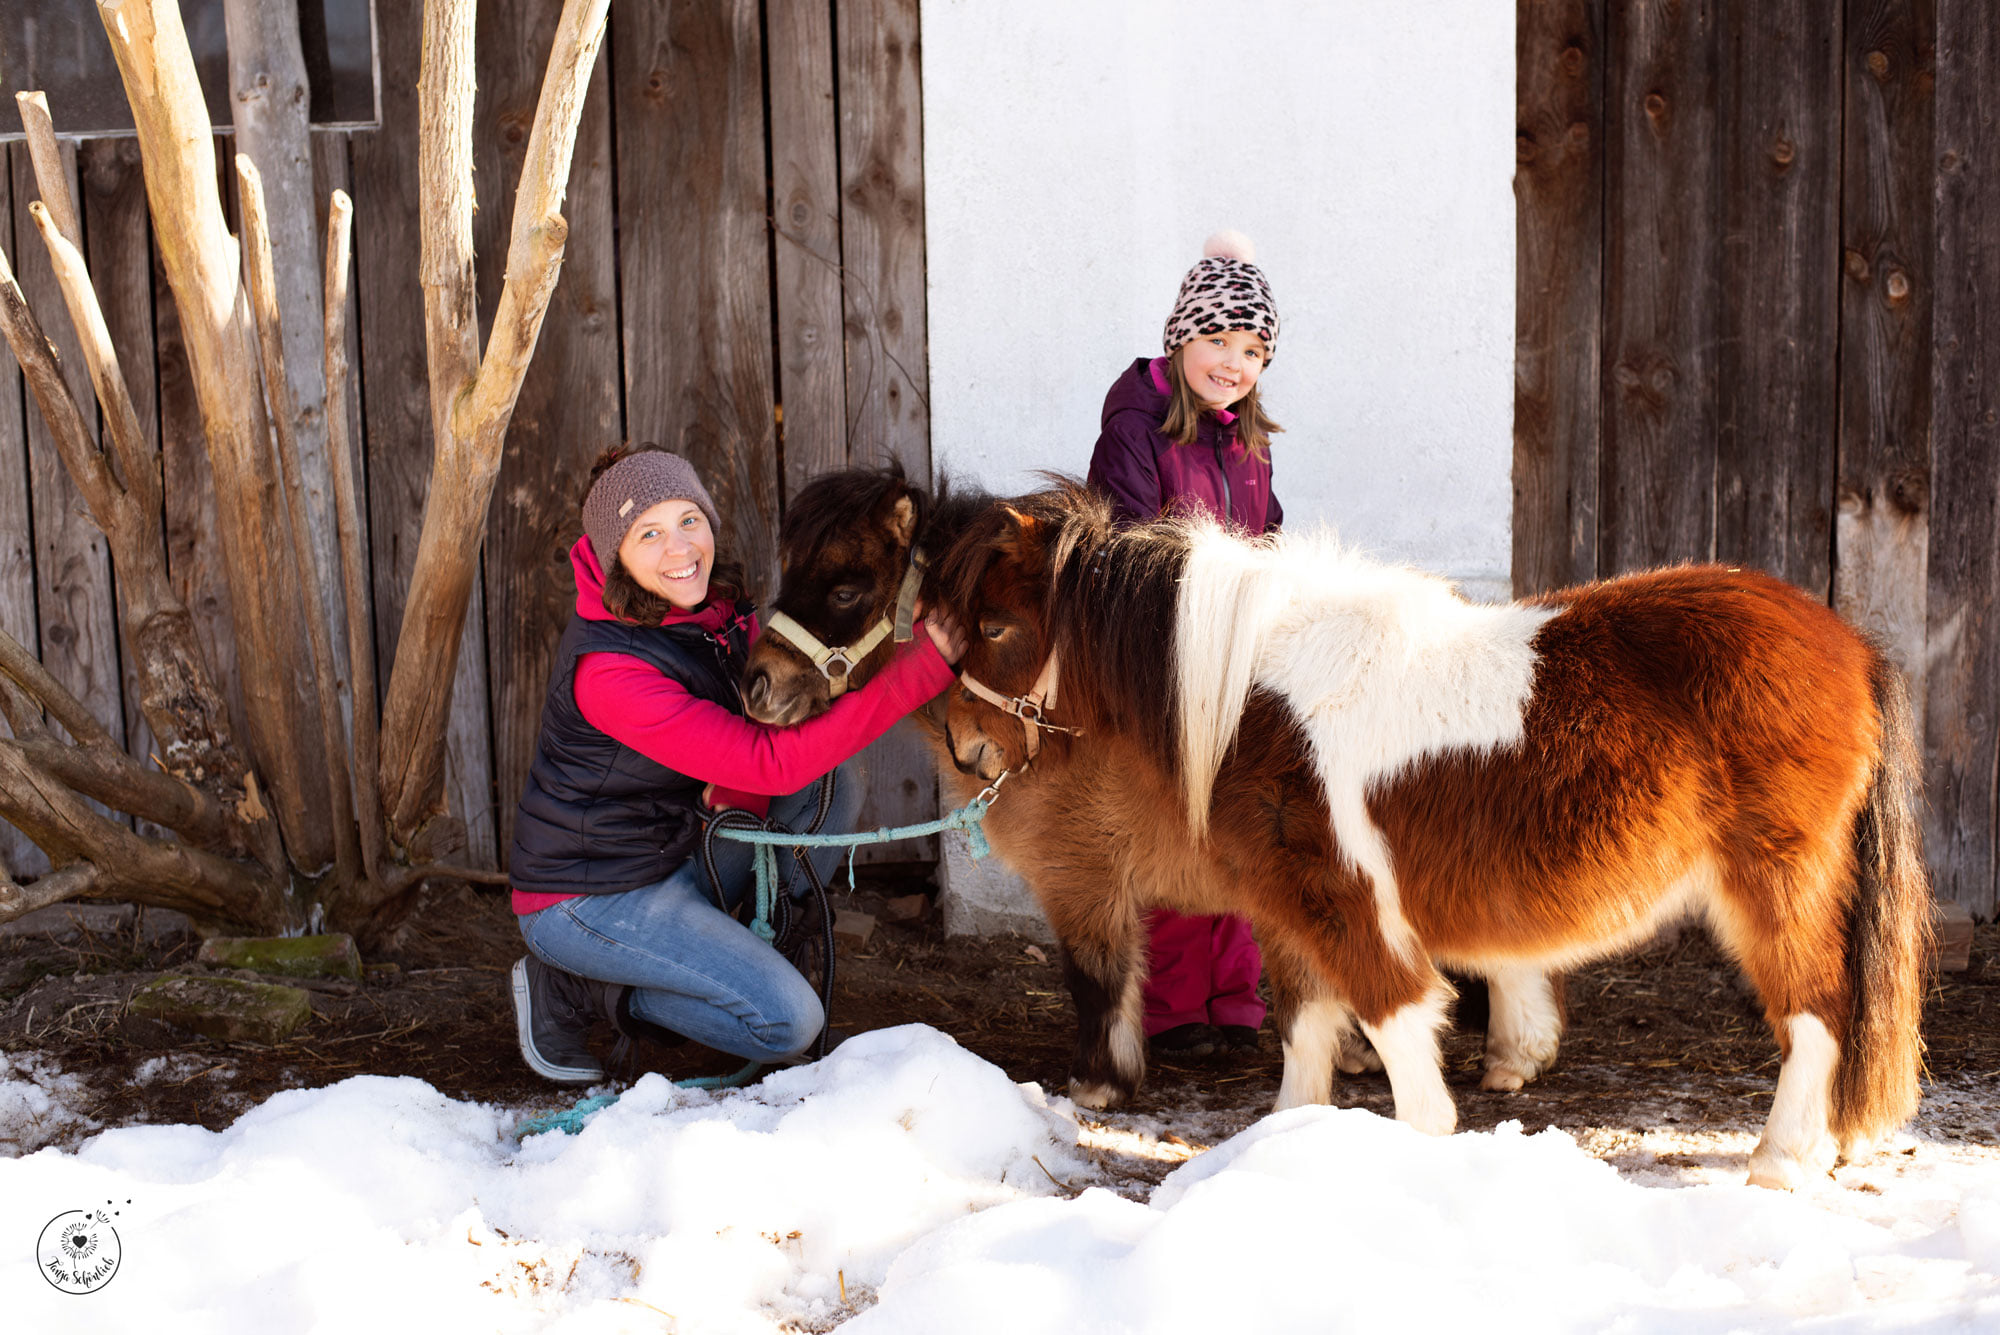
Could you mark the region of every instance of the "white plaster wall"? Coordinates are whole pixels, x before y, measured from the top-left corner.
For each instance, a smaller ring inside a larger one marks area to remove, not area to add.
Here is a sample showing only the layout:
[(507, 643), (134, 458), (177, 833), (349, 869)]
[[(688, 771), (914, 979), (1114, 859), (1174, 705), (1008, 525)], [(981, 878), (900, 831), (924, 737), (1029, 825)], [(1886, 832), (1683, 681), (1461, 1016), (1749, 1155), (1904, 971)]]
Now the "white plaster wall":
[(1372, 550), (1465, 580), (1480, 592), (1504, 590), (1509, 574), (1514, 247), (1514, 6), (1492, 0), (1291, 0), (1221, 7), (1182, 0), (924, 0), (922, 38), (933, 459), (995, 488), (1027, 489), (1034, 468), (1086, 469), (1106, 388), (1135, 355), (1154, 355), (1180, 280), (1210, 232), (1233, 225), (1253, 238), (1284, 321), (1277, 355), (1264, 379), (1266, 406), (1288, 430), (1274, 442), (1274, 486), (1292, 525), (1322, 519)]
[(1106, 388), (1136, 355), (1154, 355), (1181, 278), (1210, 232), (1231, 226), (1251, 235), (1281, 310), (1281, 343), (1263, 381), (1266, 406), (1287, 431), (1274, 440), (1274, 486), (1292, 528), (1320, 520), (1374, 553), (1453, 576), (1474, 597), (1504, 597), (1509, 580), (1514, 261), (1514, 6), (1494, 0), (1286, 0), (1223, 7), (1184, 0), (922, 0), (922, 43), (933, 460), (950, 473), (1001, 490), (1027, 490), (1035, 468), (1086, 470)]

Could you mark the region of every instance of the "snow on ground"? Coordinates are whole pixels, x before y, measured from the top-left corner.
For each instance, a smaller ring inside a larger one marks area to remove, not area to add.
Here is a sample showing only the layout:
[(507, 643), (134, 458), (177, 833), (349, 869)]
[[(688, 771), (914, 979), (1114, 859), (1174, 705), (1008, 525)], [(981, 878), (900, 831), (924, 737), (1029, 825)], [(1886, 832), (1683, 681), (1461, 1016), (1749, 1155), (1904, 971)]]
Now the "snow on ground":
[[(779, 1072), (749, 1090), (711, 1096), (648, 1077), (576, 1135), (513, 1136), (520, 1111), (449, 1100), (419, 1080), (367, 1077), (276, 1095), (219, 1133), (188, 1126), (125, 1127), (0, 1163), (0, 1283), (11, 1329), (218, 1332), (412, 1330), (763, 1332), (844, 1328), (858, 1335), (951, 1332), (1255, 1332), (1465, 1328), (1486, 1331), (1948, 1330), (2000, 1325), (2000, 1154), (1916, 1138), (1793, 1197), (1741, 1186), (1749, 1135), (1650, 1131), (1597, 1150), (1651, 1168), (1623, 1173), (1562, 1132), (1501, 1128), (1433, 1141), (1363, 1110), (1311, 1108), (1265, 1118), (1205, 1153), (1144, 1118), (1088, 1123), (922, 1025), (851, 1038), (823, 1062)], [(64, 1295), (31, 1274), (39, 1230), (58, 1214), (102, 1203), (114, 1209), (123, 1266), (100, 1292)], [(46, 1063), (16, 1057), (0, 1069), (0, 1144), (25, 1143), (23, 1125), (68, 1116), (81, 1091)], [(1120, 1156), (1186, 1161), (1140, 1200), (1104, 1188)]]

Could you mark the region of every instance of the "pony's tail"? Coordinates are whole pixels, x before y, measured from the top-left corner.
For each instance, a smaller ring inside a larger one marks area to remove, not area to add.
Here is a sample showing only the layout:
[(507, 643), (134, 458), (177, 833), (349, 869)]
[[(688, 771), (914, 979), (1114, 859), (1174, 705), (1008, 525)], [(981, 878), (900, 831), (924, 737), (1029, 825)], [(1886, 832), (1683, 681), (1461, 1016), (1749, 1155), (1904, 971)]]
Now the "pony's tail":
[(1933, 933), (1931, 893), (1924, 860), (1920, 822), (1921, 762), (1913, 731), (1912, 712), (1902, 675), (1877, 651), (1871, 676), (1882, 734), (1866, 800), (1854, 823), (1856, 875), (1849, 913), (1846, 971), (1853, 1005), (1833, 1082), (1830, 1128), (1844, 1150), (1855, 1150), (1899, 1128), (1916, 1112), (1923, 1047), (1919, 1028)]
[(1234, 738), (1252, 685), (1273, 591), (1267, 551), (1231, 536), (1212, 523), (1194, 522), (1188, 526), (1188, 550), (1177, 599), (1175, 649), (1181, 771), (1190, 827), (1197, 840), (1205, 837), (1215, 776)]

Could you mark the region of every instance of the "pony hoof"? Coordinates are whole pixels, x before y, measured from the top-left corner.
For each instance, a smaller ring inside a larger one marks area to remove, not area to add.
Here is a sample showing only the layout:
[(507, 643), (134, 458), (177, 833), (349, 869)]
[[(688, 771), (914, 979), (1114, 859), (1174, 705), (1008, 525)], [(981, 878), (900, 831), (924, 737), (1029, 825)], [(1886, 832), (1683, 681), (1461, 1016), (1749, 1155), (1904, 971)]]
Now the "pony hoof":
[(1070, 1096), (1078, 1106), (1099, 1111), (1114, 1108), (1125, 1101), (1127, 1092), (1113, 1085), (1101, 1082), (1085, 1082), (1071, 1081)]
[(1760, 1143), (1750, 1158), (1748, 1180), (1749, 1185), (1772, 1190), (1795, 1191), (1813, 1179), (1830, 1175), (1834, 1162), (1834, 1148), (1830, 1142), (1817, 1148), (1804, 1158)]
[(1510, 1066), (1496, 1066), (1486, 1070), (1481, 1081), (1481, 1089), (1487, 1091), (1510, 1092), (1518, 1091), (1533, 1078), (1532, 1074), (1524, 1073)]

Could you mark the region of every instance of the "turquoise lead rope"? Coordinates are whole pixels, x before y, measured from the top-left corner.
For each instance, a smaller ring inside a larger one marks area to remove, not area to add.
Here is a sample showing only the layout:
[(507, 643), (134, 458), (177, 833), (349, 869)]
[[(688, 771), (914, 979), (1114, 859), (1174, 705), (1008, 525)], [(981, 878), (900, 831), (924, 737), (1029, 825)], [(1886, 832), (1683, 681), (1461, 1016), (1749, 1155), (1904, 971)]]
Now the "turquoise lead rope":
[[(853, 885), (854, 852), (862, 846), (927, 836), (954, 829), (967, 833), (972, 858), (981, 860), (992, 852), (981, 825), (1009, 771), (1005, 771), (963, 807), (931, 822), (843, 834), (797, 834), (759, 829), (720, 828), (716, 836), (755, 846), (756, 907), (751, 930), (768, 943), (776, 938), (770, 922), (777, 887), (776, 850), (780, 847), (848, 847), (849, 886)], [(582, 1099), (570, 1108), (520, 1122), (514, 1131), (517, 1140), (552, 1131), (577, 1135), (591, 1116), (617, 1101), (618, 1093)], [(731, 1075), (690, 1077), (674, 1082), (679, 1088), (716, 1089), (743, 1087), (755, 1081), (765, 1068), (755, 1061)]]

